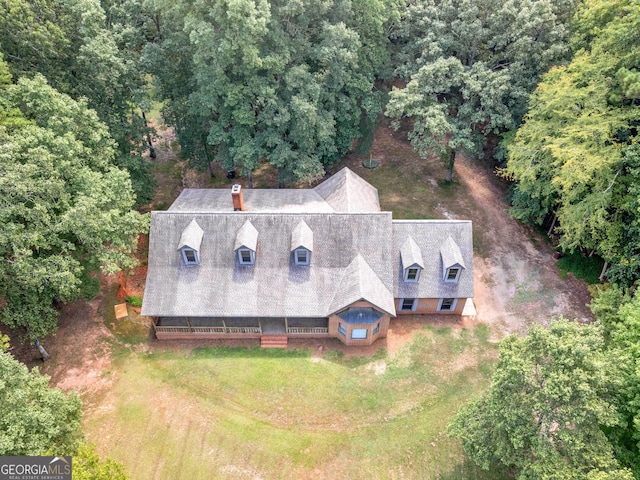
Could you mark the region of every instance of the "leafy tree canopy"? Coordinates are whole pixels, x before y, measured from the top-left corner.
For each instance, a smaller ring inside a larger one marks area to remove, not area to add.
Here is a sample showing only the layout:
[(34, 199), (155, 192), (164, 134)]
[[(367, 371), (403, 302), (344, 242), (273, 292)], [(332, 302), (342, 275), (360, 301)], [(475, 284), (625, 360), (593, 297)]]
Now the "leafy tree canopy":
[(95, 445), (81, 444), (73, 454), (72, 471), (72, 478), (75, 480), (126, 480), (129, 478), (126, 474), (122, 465), (109, 458), (103, 462), (95, 451)]
[(569, 65), (555, 68), (545, 75), (530, 101), (530, 107), (524, 123), (515, 136), (507, 139), (508, 164), (503, 174), (514, 181), (512, 216), (540, 225), (548, 214), (556, 214), (559, 221), (560, 245), (565, 250), (587, 249), (595, 251), (613, 265), (610, 274), (615, 281), (628, 286), (640, 275), (638, 208), (638, 186), (640, 178), (640, 151), (637, 142), (637, 128), (640, 123), (640, 110), (637, 105), (637, 70), (640, 65), (640, 3), (636, 0), (630, 2), (586, 2), (576, 16), (577, 31), (573, 43), (578, 50)]
[(66, 394), (59, 389), (48, 387), (49, 377), (40, 374), (35, 368), (31, 371), (23, 364), (0, 349), (0, 455), (7, 456), (38, 455), (73, 455), (72, 472), (73, 478), (77, 480), (124, 480), (128, 479), (121, 464), (109, 459), (102, 461), (96, 453), (94, 446), (83, 443), (81, 429), (81, 401), (75, 393)]
[(36, 369), (29, 371), (26, 366), (13, 358), (10, 354), (0, 351), (0, 455), (8, 456), (25, 455), (43, 455), (51, 449), (67, 453), (75, 450), (81, 437), (79, 432), (81, 416), (81, 404), (77, 395), (73, 394), (68, 395), (58, 389), (53, 389), (48, 386), (48, 377), (39, 374)]
[(622, 384), (616, 392), (618, 408), (622, 418), (617, 427), (609, 429), (608, 435), (614, 445), (616, 456), (622, 464), (628, 467), (634, 472), (635, 478), (640, 478), (640, 295), (636, 294), (632, 296), (613, 284), (599, 288), (590, 306), (598, 321), (603, 325), (608, 348), (612, 357), (618, 358)]
[(106, 127), (83, 101), (77, 102), (53, 89), (41, 75), (31, 79), (21, 79), (14, 85), (0, 86), (0, 107), (21, 118), (20, 122), (12, 121), (0, 126), (0, 223), (4, 226), (0, 235), (0, 320), (11, 327), (23, 327), (32, 339), (55, 331), (57, 315), (52, 303), (70, 301), (77, 296), (85, 263), (99, 265), (105, 273), (111, 273), (135, 265), (133, 254), (138, 234), (146, 229), (148, 219), (132, 210), (135, 200), (128, 173), (113, 166), (115, 146)]
[(363, 110), (374, 117), (380, 109), (380, 99), (371, 91), (376, 74), (387, 60), (385, 27), (395, 16), (395, 6), (387, 0), (328, 1), (306, 0), (295, 2), (272, 0), (217, 0), (198, 2), (178, 2), (164, 9), (165, 26), (162, 32), (163, 41), (148, 46), (145, 58), (159, 85), (159, 91), (167, 103), (168, 118), (176, 124), (180, 140), (187, 154), (208, 164), (213, 158), (229, 168), (239, 166), (244, 174), (250, 174), (263, 159), (280, 169), (281, 180), (311, 180), (324, 174), (324, 166), (330, 166), (344, 154), (359, 135), (358, 127)]
[(449, 434), (461, 440), (463, 448), (469, 457), (484, 469), (500, 466), (515, 470), (518, 479), (633, 479), (631, 472), (621, 467), (614, 455), (614, 449), (603, 429), (617, 427), (621, 422), (616, 403), (616, 392), (624, 383), (617, 366), (616, 358), (608, 356), (600, 329), (592, 325), (581, 325), (564, 320), (551, 322), (549, 329), (537, 325), (532, 327), (525, 338), (510, 336), (501, 343), (500, 354), (490, 390), (481, 398), (462, 408), (448, 428)]
[(449, 166), (447, 181), (451, 179), (456, 150), (461, 149), (476, 156), (481, 155), (487, 135), (504, 131), (514, 127), (524, 112), (528, 94), (535, 86), (540, 74), (565, 55), (566, 23), (573, 6), (573, 1), (533, 0), (481, 0), (417, 0), (410, 3), (397, 35), (397, 41), (402, 50), (402, 64), (397, 70), (408, 82), (406, 87), (392, 90), (386, 114), (395, 119), (411, 118), (414, 123), (409, 137), (416, 150), (423, 156), (434, 150), (442, 153)]
[(31, 77), (42, 74), (53, 87), (77, 100), (85, 96), (90, 108), (96, 110), (101, 121), (106, 123), (117, 145), (113, 161), (130, 172), (139, 204), (150, 200), (154, 184), (148, 164), (141, 156), (147, 145), (146, 138), (148, 131), (138, 109), (148, 107), (146, 96), (146, 81), (139, 67), (139, 59), (142, 47), (142, 31), (120, 28), (120, 23), (107, 23), (107, 17), (100, 3), (90, 0), (57, 1), (45, 0), (35, 2), (24, 0), (2, 0), (0, 4), (0, 48), (14, 78)]

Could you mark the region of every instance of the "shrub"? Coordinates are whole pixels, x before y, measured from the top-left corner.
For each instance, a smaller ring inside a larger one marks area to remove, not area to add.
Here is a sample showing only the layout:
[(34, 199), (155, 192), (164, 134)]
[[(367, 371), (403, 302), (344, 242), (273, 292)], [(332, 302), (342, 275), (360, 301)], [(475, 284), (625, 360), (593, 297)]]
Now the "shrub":
[(599, 283), (599, 278), (604, 262), (601, 258), (595, 255), (591, 257), (582, 256), (580, 253), (571, 253), (560, 258), (557, 263), (558, 267), (565, 272), (570, 272), (574, 274), (574, 276), (585, 281), (590, 284), (594, 284)]
[(137, 307), (138, 308), (142, 306), (142, 298), (139, 296), (131, 295), (133, 296), (128, 296), (124, 299), (128, 303), (133, 307)]

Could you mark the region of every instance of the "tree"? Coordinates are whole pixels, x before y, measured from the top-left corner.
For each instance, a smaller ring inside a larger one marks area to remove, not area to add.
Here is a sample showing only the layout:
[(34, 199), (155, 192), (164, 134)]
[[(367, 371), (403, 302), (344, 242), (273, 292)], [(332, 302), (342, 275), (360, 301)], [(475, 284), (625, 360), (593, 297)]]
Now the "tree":
[(512, 0), (505, 2), (494, 0), (418, 0), (410, 4), (395, 41), (401, 47), (399, 74), (408, 82), (405, 88), (396, 88), (391, 92), (386, 114), (394, 119), (411, 118), (414, 126), (408, 138), (422, 157), (435, 150), (444, 158), (448, 168), (446, 180), (451, 181), (456, 154), (460, 149), (476, 156), (481, 155), (488, 135), (502, 132), (516, 126), (524, 112), (528, 93), (533, 89), (540, 74), (565, 55), (566, 23), (574, 1), (560, 2), (549, 0)]
[(0, 1), (0, 48), (15, 78), (32, 77), (38, 73), (44, 76), (53, 87), (77, 100), (85, 97), (90, 108), (96, 110), (102, 122), (106, 123), (118, 146), (113, 162), (129, 171), (139, 204), (147, 203), (151, 199), (154, 183), (149, 164), (140, 156), (147, 147), (147, 136), (150, 132), (141, 116), (140, 108), (147, 108), (146, 81), (138, 64), (143, 44), (138, 37), (144, 38), (141, 32), (135, 35), (133, 29), (125, 29), (115, 22), (107, 23), (106, 15), (99, 2), (88, 0), (77, 0), (70, 2), (11, 0)]
[(640, 256), (637, 187), (640, 180), (640, 150), (637, 143), (637, 126), (640, 121), (633, 72), (640, 64), (640, 18), (639, 1), (628, 2), (587, 2), (576, 15), (577, 32), (572, 42), (578, 51), (569, 65), (555, 68), (546, 74), (530, 100), (529, 111), (517, 133), (506, 141), (508, 161), (502, 175), (514, 181), (511, 214), (518, 219), (541, 225), (550, 214), (558, 218), (556, 232), (560, 235), (560, 248), (569, 251), (581, 250), (594, 251), (612, 265), (611, 276), (622, 285), (631, 285), (640, 273)]
[(95, 445), (81, 444), (73, 454), (72, 471), (72, 478), (75, 480), (127, 480), (128, 478), (122, 465), (109, 458), (104, 461), (102, 461), (95, 451)]
[(28, 73), (37, 71), (51, 78), (55, 78), (58, 87), (64, 88), (70, 84), (72, 72), (69, 62), (73, 47), (64, 29), (71, 21), (68, 10), (64, 8), (64, 2), (53, 2), (47, 1), (29, 2), (22, 0), (1, 0), (0, 5), (0, 48), (5, 54), (5, 60), (10, 63), (11, 73), (16, 77), (21, 77)]
[(73, 452), (80, 441), (81, 402), (76, 394), (66, 394), (58, 389), (53, 389), (48, 386), (48, 377), (39, 374), (36, 369), (29, 371), (26, 366), (13, 358), (10, 354), (0, 351), (0, 455), (6, 456), (27, 455), (42, 455), (52, 449), (63, 452)]
[(617, 399), (617, 408), (621, 415), (621, 419), (618, 425), (608, 430), (608, 435), (614, 447), (615, 454), (621, 464), (631, 469), (636, 478), (640, 477), (640, 295), (636, 294), (632, 296), (615, 285), (609, 285), (598, 290), (590, 305), (592, 311), (603, 326), (608, 349), (612, 357), (617, 358), (622, 381), (621, 387), (615, 392)]
[(95, 452), (95, 446), (84, 444), (81, 430), (81, 402), (76, 393), (66, 394), (59, 389), (48, 387), (49, 377), (41, 374), (35, 368), (31, 371), (23, 364), (0, 349), (0, 456), (73, 455), (72, 475), (75, 480), (124, 480), (128, 479), (121, 464), (109, 459), (102, 461)]
[(14, 85), (0, 86), (0, 113), (3, 107), (21, 120), (0, 124), (0, 223), (4, 226), (0, 238), (0, 297), (0, 321), (13, 328), (21, 327), (32, 340), (55, 331), (57, 314), (54, 303), (77, 299), (86, 265), (98, 265), (106, 273), (112, 273), (122, 268), (130, 268), (137, 262), (132, 254), (135, 249), (138, 235), (147, 229), (148, 218), (132, 210), (135, 200), (128, 173), (113, 166), (115, 147), (106, 127), (84, 101), (76, 102), (49, 86), (41, 75), (31, 80), (21, 79)]
[(526, 337), (509, 336), (500, 344), (500, 354), (490, 389), (484, 396), (463, 407), (448, 427), (449, 434), (461, 440), (463, 449), (470, 458), (485, 470), (498, 465), (515, 470), (518, 479), (570, 479), (589, 478), (632, 479), (631, 472), (620, 467), (614, 455), (614, 449), (603, 429), (619, 426), (620, 420), (616, 407), (615, 392), (623, 383), (617, 367), (617, 359), (607, 355), (600, 328), (592, 325), (581, 325), (564, 320), (552, 321), (549, 329), (536, 325), (531, 327)]
[(432, 151), (439, 152), (447, 167), (446, 181), (451, 183), (456, 153), (461, 150), (477, 155), (481, 155), (485, 137), (491, 133), (495, 133), (513, 127), (513, 120), (507, 104), (510, 78), (506, 70), (494, 72), (485, 64), (479, 61), (468, 69), (455, 57), (441, 58), (421, 67), (404, 89), (393, 90), (386, 111), (387, 115), (396, 118), (409, 117), (413, 119), (413, 128), (409, 135), (410, 140), (419, 154), (424, 158)]
[[(161, 42), (147, 46), (145, 58), (159, 85), (158, 91), (167, 102), (168, 119), (174, 122), (185, 152), (201, 165), (208, 164), (213, 158), (227, 168), (239, 167), (247, 176), (264, 160), (279, 169), (281, 186), (291, 180), (312, 180), (320, 176), (348, 151), (353, 141), (360, 133), (358, 127), (363, 114), (376, 117), (381, 104), (372, 89), (377, 73), (388, 59), (385, 26), (395, 18), (395, 5), (387, 0), (347, 2), (342, 0), (327, 2), (308, 0), (296, 3), (277, 0), (218, 0), (207, 2), (177, 2), (163, 10), (165, 21)], [(367, 54), (363, 49), (363, 41), (368, 46)]]

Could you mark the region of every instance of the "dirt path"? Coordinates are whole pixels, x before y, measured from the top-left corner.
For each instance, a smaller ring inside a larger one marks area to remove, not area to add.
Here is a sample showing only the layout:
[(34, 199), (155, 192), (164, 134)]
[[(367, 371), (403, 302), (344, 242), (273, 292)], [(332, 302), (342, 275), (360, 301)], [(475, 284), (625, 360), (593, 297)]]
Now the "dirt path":
[(474, 202), (480, 207), (482, 214), (479, 219), (474, 219), (474, 235), (481, 237), (488, 255), (474, 257), (475, 279), (475, 300), (478, 321), (502, 326), (503, 333), (524, 333), (529, 325), (536, 323), (545, 324), (561, 315), (583, 321), (590, 321), (594, 318), (586, 305), (590, 300), (586, 284), (570, 276), (563, 280), (552, 256), (553, 251), (541, 236), (532, 229), (524, 226), (508, 216), (508, 205), (505, 200), (506, 188), (496, 176), (467, 161), (458, 161), (455, 167), (460, 183), (465, 186)]

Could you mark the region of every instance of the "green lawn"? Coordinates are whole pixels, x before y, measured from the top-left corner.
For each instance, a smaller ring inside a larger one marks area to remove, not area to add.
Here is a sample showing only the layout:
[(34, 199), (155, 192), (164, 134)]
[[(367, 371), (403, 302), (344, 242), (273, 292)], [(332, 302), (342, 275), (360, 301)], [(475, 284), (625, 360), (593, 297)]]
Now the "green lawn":
[(89, 440), (99, 443), (99, 448), (125, 465), (133, 480), (157, 479), (276, 478), (378, 479), (395, 478), (440, 479), (469, 479), (496, 478), (465, 463), (457, 442), (450, 440), (445, 433), (447, 423), (459, 406), (488, 385), (497, 347), (487, 342), (487, 329), (481, 324), (475, 331), (427, 328), (391, 359), (383, 352), (373, 357), (345, 358), (332, 350), (317, 358), (309, 351), (232, 348), (206, 348), (182, 351), (173, 349), (151, 353), (133, 353), (124, 347), (114, 360), (115, 382), (106, 400), (102, 398), (86, 417), (85, 428)]

